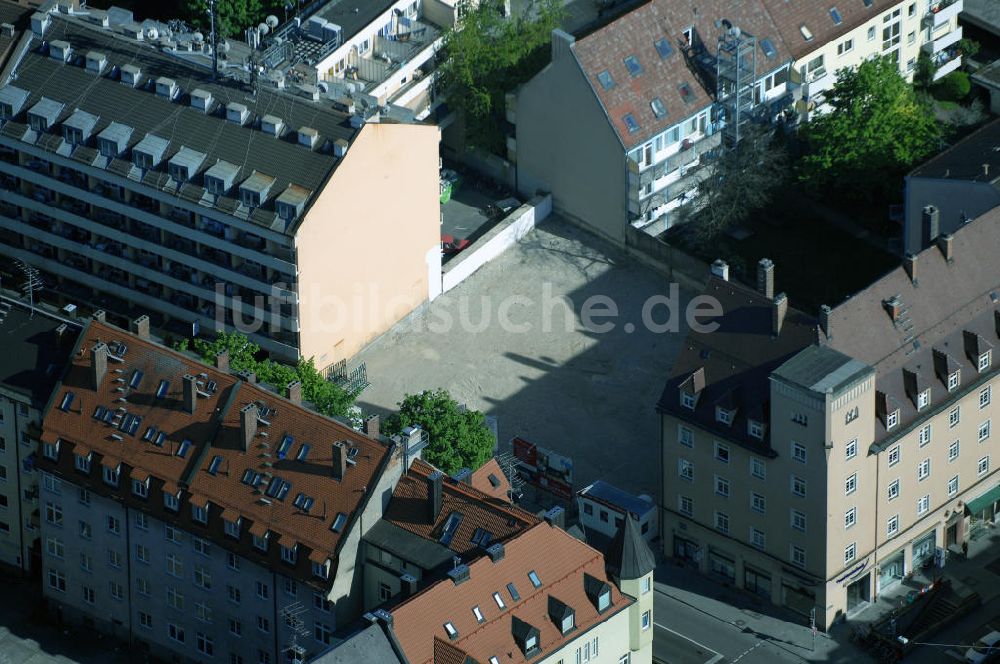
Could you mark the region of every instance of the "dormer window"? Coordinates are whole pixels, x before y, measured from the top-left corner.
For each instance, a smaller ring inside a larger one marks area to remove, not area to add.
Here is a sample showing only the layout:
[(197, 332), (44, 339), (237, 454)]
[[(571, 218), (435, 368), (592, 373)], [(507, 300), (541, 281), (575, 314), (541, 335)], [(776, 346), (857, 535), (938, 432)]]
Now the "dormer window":
[(143, 498), (148, 498), (149, 478), (145, 480), (133, 479), (132, 484), (132, 493), (137, 496)]
[(538, 647), (538, 637), (533, 634), (528, 636), (525, 640), (525, 651), (526, 653), (530, 652), (534, 650)]
[(240, 189), (240, 199), (242, 204), (248, 207), (258, 207), (260, 203), (259, 194), (245, 189)]
[(688, 392), (681, 392), (681, 406), (689, 410), (694, 410), (696, 403), (696, 397), (694, 393)]
[(761, 440), (763, 437), (764, 428), (762, 423), (758, 421), (750, 419), (748, 423), (748, 434), (752, 437), (756, 439)]
[(54, 461), (58, 461), (60, 443), (58, 440), (54, 443), (43, 443), (43, 456), (48, 459)]
[(89, 473), (91, 468), (92, 453), (88, 452), (86, 455), (75, 455), (74, 462), (76, 470), (85, 473)]
[(312, 572), (313, 576), (320, 578), (326, 579), (328, 576), (328, 566), (324, 563), (312, 562)]
[(197, 522), (204, 524), (207, 523), (208, 513), (206, 506), (196, 505), (192, 505), (192, 519)]
[(978, 370), (981, 372), (988, 370), (991, 364), (991, 351), (987, 351), (978, 356)]
[(899, 408), (888, 413), (886, 419), (886, 428), (891, 431), (893, 429), (898, 425), (899, 421)]
[(947, 382), (947, 387), (949, 392), (950, 392), (958, 388), (960, 384), (960, 371), (955, 371), (948, 375)]
[(168, 492), (164, 492), (164, 505), (166, 509), (173, 511), (179, 511), (179, 499), (177, 494)]
[(716, 420), (721, 423), (727, 425), (731, 425), (733, 420), (733, 411), (724, 408), (720, 406), (716, 408)]
[(116, 488), (119, 484), (120, 466), (111, 467), (103, 466), (103, 479), (105, 483)]
[(922, 410), (930, 405), (930, 389), (928, 388), (918, 393), (917, 398), (917, 407), (918, 411)]
[(296, 564), (297, 556), (297, 545), (290, 546), (292, 547), (281, 546), (281, 559), (285, 562), (292, 565)]
[(548, 614), (554, 625), (559, 629), (561, 634), (565, 635), (575, 628), (575, 610), (568, 605), (555, 597), (550, 595), (548, 598)]
[(268, 543), (266, 532), (264, 535), (253, 535), (253, 543), (254, 547), (261, 551), (266, 552)]
[(234, 521), (224, 520), (224, 533), (228, 536), (238, 540), (240, 537), (240, 530), (241, 520), (238, 516)]
[(611, 593), (610, 588), (606, 587), (605, 588), (598, 597), (597, 608), (599, 612), (603, 612), (605, 610), (610, 606), (611, 600)]
[(575, 626), (575, 614), (571, 613), (563, 619), (561, 627), (561, 631), (564, 635), (571, 631)]

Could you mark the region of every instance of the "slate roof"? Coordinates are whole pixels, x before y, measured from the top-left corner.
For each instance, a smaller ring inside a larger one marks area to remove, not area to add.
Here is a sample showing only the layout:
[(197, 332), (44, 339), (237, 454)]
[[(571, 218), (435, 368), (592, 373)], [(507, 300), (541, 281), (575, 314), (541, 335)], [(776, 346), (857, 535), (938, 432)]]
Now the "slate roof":
[[(905, 6), (900, 5), (899, 0), (874, 0), (868, 7), (863, 0), (830, 0), (826, 2), (809, 1), (791, 2), (784, 0), (759, 0), (771, 17), (792, 57), (798, 59), (835, 40), (860, 26), (894, 6), (899, 5), (905, 10)], [(806, 27), (813, 39), (807, 41), (801, 30), (802, 25)], [(838, 24), (834, 19), (833, 12), (834, 8), (841, 20)], [(925, 6), (920, 4), (920, 11), (924, 11)]]
[(873, 371), (868, 366), (828, 347), (810, 346), (800, 352), (772, 372), (772, 376), (821, 395), (840, 393), (842, 389), (855, 384), (861, 377)]
[[(715, 88), (706, 89), (685, 63), (683, 30), (693, 26), (709, 57), (706, 61), (713, 72), (718, 37), (725, 29), (717, 21), (725, 19), (761, 40), (769, 39), (776, 53), (769, 59), (758, 46), (757, 69), (759, 76), (788, 61), (791, 55), (783, 36), (760, 0), (733, 3), (728, 0), (651, 0), (596, 31), (576, 41), (572, 49), (587, 79), (603, 107), (626, 150), (638, 145), (694, 113), (709, 107), (715, 95)], [(659, 98), (668, 110), (665, 116), (657, 118), (650, 105), (654, 98)], [(635, 56), (642, 72), (634, 76), (625, 62), (627, 56)], [(605, 89), (598, 77), (606, 70), (615, 84), (611, 89)], [(662, 58), (656, 42), (666, 39), (672, 53)], [(638, 130), (630, 132), (624, 117), (630, 113), (638, 125)], [(692, 94), (685, 102), (679, 91), (682, 85), (687, 85)]]
[(631, 494), (603, 480), (596, 480), (595, 482), (581, 490), (578, 495), (595, 501), (610, 507), (621, 513), (626, 511), (640, 518), (655, 508), (653, 502)]
[(428, 477), (436, 470), (429, 464), (417, 458), (408, 471), (399, 481), (384, 516), (385, 520), (406, 531), (433, 542), (439, 542), (446, 522), (452, 513), (462, 514), (462, 520), (447, 547), (456, 555), (466, 557), (482, 555), (484, 548), (472, 541), (478, 530), (484, 530), (490, 534), (490, 543), (507, 541), (539, 522), (539, 518), (505, 501), (501, 501), (466, 484), (445, 476), (442, 481), (442, 508), (434, 522), (430, 522)]
[[(585, 633), (594, 625), (607, 620), (632, 604), (633, 600), (622, 594), (606, 575), (603, 555), (558, 528), (540, 522), (505, 544), (505, 555), (496, 562), (486, 555), (469, 564), (469, 579), (457, 585), (449, 578), (441, 580), (392, 609), (393, 630), (410, 664), (437, 664), (436, 654), (448, 662), (464, 662), (463, 655), (485, 664), (493, 655), (506, 664), (521, 664), (528, 661), (514, 640), (514, 624), (518, 619), (538, 630), (541, 653), (550, 653)], [(576, 629), (564, 637), (548, 614), (549, 597), (554, 597), (575, 610)], [(610, 586), (611, 606), (601, 614), (585, 590), (585, 574)], [(443, 627), (446, 622), (453, 623), (458, 636), (451, 640)], [(479, 606), (485, 620), (481, 625), (473, 613), (472, 606)], [(527, 574), (534, 571), (541, 585), (535, 589)], [(508, 591), (507, 583), (513, 584), (520, 598), (515, 600)], [(505, 605), (501, 610), (492, 593), (499, 593)]]
[[(64, 104), (61, 121), (78, 108), (99, 117), (95, 136), (115, 120), (134, 129), (129, 140), (130, 148), (149, 134), (170, 141), (157, 172), (166, 173), (166, 164), (183, 146), (208, 155), (201, 168), (206, 170), (221, 159), (240, 168), (234, 185), (238, 186), (256, 171), (277, 178), (266, 199), (251, 219), (277, 230), (294, 232), (295, 224), (286, 229), (275, 217), (272, 202), (290, 186), (299, 186), (317, 195), (340, 162), (322, 146), (337, 139), (351, 140), (356, 134), (346, 115), (335, 111), (328, 100), (313, 102), (291, 92), (262, 89), (254, 96), (248, 85), (229, 79), (217, 83), (210, 80), (210, 72), (178, 58), (162, 54), (152, 45), (139, 42), (55, 13), (45, 35), (46, 41), (61, 39), (71, 43), (74, 57), (65, 65), (41, 52), (41, 42), (36, 38), (17, 71), (18, 77), (14, 84), (32, 93), (26, 108), (33, 106), (43, 95)], [(246, 127), (226, 120), (221, 110), (231, 102), (243, 103), (252, 113)], [(268, 114), (282, 117), (286, 128), (279, 139), (259, 130), (257, 118)], [(106, 55), (109, 63), (100, 77), (82, 67), (83, 54), (93, 50)], [(134, 89), (116, 80), (116, 72), (127, 63), (141, 67), (140, 87)], [(207, 114), (190, 106), (190, 92), (199, 87), (213, 94), (212, 112)], [(182, 92), (173, 100), (157, 95), (151, 83), (164, 76), (174, 80)], [(297, 143), (297, 130), (304, 125), (316, 129), (321, 137), (317, 149), (307, 148)], [(20, 138), (24, 132), (23, 115), (8, 124), (3, 133)], [(87, 146), (77, 148), (87, 163), (102, 163)], [(234, 189), (221, 198), (234, 201), (239, 197)], [(210, 206), (210, 197), (194, 196)], [(193, 184), (201, 185), (200, 173), (194, 176)], [(119, 169), (128, 174), (131, 165), (125, 164)], [(225, 210), (224, 200), (216, 205)]]
[[(829, 340), (821, 334), (821, 343), (875, 368), (877, 372), (876, 389), (900, 406), (900, 431), (905, 431), (908, 424), (927, 415), (929, 411), (918, 415), (915, 404), (904, 383), (904, 369), (913, 372), (921, 386), (931, 388), (931, 404), (936, 407), (951, 400), (946, 383), (935, 370), (934, 349), (945, 353), (961, 370), (963, 390), (977, 382), (978, 368), (966, 351), (964, 332), (972, 332), (997, 348), (1000, 342), (1000, 272), (995, 254), (1000, 242), (1000, 207), (995, 209), (957, 230), (952, 236), (953, 260), (949, 262), (935, 245), (916, 255), (916, 285), (902, 267), (896, 268), (831, 311)], [(895, 296), (901, 301), (902, 313), (894, 323), (884, 301)], [(875, 437), (878, 441), (888, 435), (881, 421)], [(991, 373), (1000, 365), (1000, 358), (994, 351)]]
[[(335, 561), (342, 539), (371, 495), (390, 458), (390, 447), (255, 386), (168, 349), (97, 321), (91, 321), (82, 333), (69, 366), (44, 417), (42, 440), (47, 443), (59, 442), (59, 461), (39, 460), (52, 470), (103, 495), (110, 495), (227, 548), (314, 585), (320, 582), (312, 575), (311, 562)], [(93, 389), (90, 350), (99, 341), (118, 349), (119, 341), (128, 347), (120, 361), (109, 359), (107, 373), (97, 390)], [(332, 477), (332, 444), (343, 441), (357, 451), (342, 481)], [(250, 403), (257, 404), (257, 434), (243, 453), (239, 409)], [(182, 386), (184, 374), (196, 376), (198, 393), (194, 415), (184, 411)], [(101, 481), (100, 466), (121, 467), (121, 478), (117, 490)], [(299, 544), (296, 565), (281, 562), (279, 545)], [(74, 456), (92, 453), (92, 471), (85, 475), (74, 468)], [(223, 520), (242, 519), (239, 541), (225, 535)], [(131, 479), (149, 480), (149, 499), (133, 496)], [(163, 492), (180, 493), (180, 511), (175, 513), (164, 508)], [(262, 534), (270, 532), (268, 550), (265, 554), (252, 547), (251, 533)], [(208, 505), (207, 526), (192, 519), (190, 504)], [(99, 407), (113, 409), (110, 424), (93, 416)], [(314, 500), (308, 509), (298, 507), (300, 493)], [(291, 484), (286, 494), (274, 495), (279, 481)], [(247, 483), (248, 470), (261, 476), (256, 486)], [(141, 418), (132, 433), (124, 429), (133, 417)], [(64, 411), (60, 406), (69, 391), (74, 397)], [(291, 437), (284, 455), (280, 453), (285, 436)], [(341, 528), (332, 529), (342, 513)], [(304, 444), (311, 448), (303, 455)]]
[(653, 571), (656, 566), (655, 556), (642, 536), (639, 528), (634, 518), (629, 517), (624, 519), (623, 525), (619, 529), (608, 548), (606, 555), (606, 567), (609, 573), (616, 579), (636, 580)]
[[(763, 441), (748, 435), (748, 419), (752, 418), (766, 424), (769, 418), (769, 377), (772, 371), (803, 349), (817, 342), (816, 322), (813, 318), (789, 306), (779, 335), (772, 336), (772, 302), (759, 292), (735, 282), (712, 276), (702, 293), (719, 301), (723, 314), (715, 319), (701, 318), (703, 324), (718, 323), (718, 328), (711, 332), (689, 331), (657, 406), (660, 411), (691, 421), (719, 438), (732, 441), (756, 453), (769, 456), (775, 454), (770, 446), (769, 428), (765, 426)], [(694, 412), (680, 405), (680, 385), (697, 378), (699, 395)], [(735, 406), (736, 414), (732, 425), (725, 425), (716, 421), (716, 405)]]
[(0, 385), (4, 390), (8, 390), (26, 397), (39, 409), (45, 405), (60, 377), (80, 331), (79, 325), (67, 323), (65, 335), (60, 341), (56, 332), (65, 321), (37, 311), (33, 317), (26, 307), (5, 298), (0, 301)]

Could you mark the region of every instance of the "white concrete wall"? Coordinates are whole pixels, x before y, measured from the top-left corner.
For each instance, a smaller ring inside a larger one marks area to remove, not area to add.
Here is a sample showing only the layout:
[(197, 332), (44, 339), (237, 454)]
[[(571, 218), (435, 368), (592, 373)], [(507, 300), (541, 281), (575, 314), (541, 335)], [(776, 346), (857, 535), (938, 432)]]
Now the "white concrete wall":
[(521, 239), (539, 223), (549, 216), (552, 210), (552, 195), (536, 197), (516, 210), (497, 227), (475, 242), (445, 268), (442, 275), (442, 293), (451, 290), (488, 262), (499, 256), (516, 242)]

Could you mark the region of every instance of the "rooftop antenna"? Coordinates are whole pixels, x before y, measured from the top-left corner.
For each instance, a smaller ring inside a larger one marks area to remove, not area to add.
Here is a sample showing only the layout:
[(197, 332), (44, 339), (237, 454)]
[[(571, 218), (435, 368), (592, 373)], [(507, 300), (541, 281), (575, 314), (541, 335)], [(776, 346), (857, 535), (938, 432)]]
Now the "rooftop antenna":
[(217, 40), (216, 21), (216, 0), (209, 0), (210, 34), (212, 53), (212, 79), (217, 81), (218, 73)]
[(43, 282), (40, 275), (39, 270), (33, 267), (21, 260), (17, 260), (16, 263), (19, 269), (23, 274), (25, 278), (22, 289), (29, 299), (30, 314), (30, 318), (33, 318), (35, 314), (34, 301), (34, 293), (43, 288)]

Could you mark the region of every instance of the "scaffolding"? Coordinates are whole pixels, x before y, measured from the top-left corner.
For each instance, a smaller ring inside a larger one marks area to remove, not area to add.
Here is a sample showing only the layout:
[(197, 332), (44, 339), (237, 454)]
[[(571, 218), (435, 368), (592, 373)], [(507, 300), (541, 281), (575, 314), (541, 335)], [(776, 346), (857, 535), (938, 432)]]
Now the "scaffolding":
[(299, 638), (307, 636), (309, 632), (302, 617), (307, 611), (301, 602), (295, 602), (281, 608), (281, 614), (289, 633), (283, 649), (288, 661), (292, 664), (299, 664), (304, 661), (306, 649), (299, 644)]
[(732, 149), (742, 140), (745, 124), (751, 120), (755, 104), (756, 66), (756, 38), (724, 20), (725, 31), (719, 38), (716, 64), (717, 68), (717, 91), (716, 100), (723, 139), (723, 149)]

